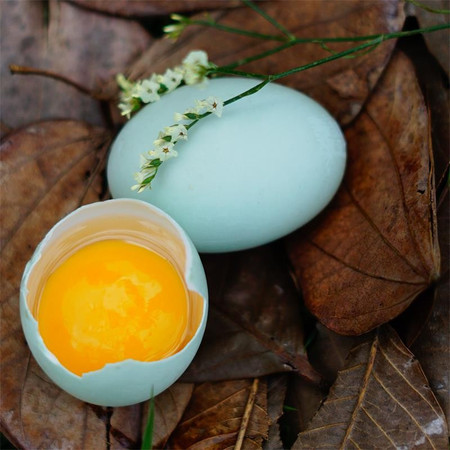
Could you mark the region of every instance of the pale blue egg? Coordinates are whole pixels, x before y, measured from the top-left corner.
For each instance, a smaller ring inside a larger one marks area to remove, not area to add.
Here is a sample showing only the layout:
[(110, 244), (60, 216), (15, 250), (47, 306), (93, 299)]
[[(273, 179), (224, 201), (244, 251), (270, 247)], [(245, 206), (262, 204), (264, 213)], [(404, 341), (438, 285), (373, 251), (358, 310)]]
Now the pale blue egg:
[(213, 96), (226, 100), (255, 86), (258, 81), (238, 78), (220, 78), (211, 80), (204, 86), (184, 86), (164, 96), (157, 102), (146, 106), (124, 126), (112, 146), (108, 162), (107, 177), (112, 197), (129, 197), (144, 200), (164, 210), (182, 226), (200, 252), (224, 252), (244, 249), (264, 244), (289, 234), (316, 216), (330, 201), (341, 183), (346, 164), (346, 147), (345, 140), (337, 122), (321, 105), (298, 91), (273, 83), (266, 86), (259, 92), (225, 107), (221, 118), (212, 115), (202, 120), (188, 131), (188, 141), (180, 141), (175, 145), (179, 156), (164, 162), (152, 184), (152, 189), (138, 193), (130, 189), (136, 182), (133, 177), (140, 167), (140, 154), (152, 149), (153, 142), (165, 127), (174, 124), (174, 114), (195, 106), (195, 101)]

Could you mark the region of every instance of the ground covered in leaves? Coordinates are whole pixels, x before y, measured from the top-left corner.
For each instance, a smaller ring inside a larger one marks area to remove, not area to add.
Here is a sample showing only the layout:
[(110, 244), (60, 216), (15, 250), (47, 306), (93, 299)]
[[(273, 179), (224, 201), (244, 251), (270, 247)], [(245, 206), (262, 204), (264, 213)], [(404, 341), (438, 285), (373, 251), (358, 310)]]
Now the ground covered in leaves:
[[(244, 437), (242, 448), (447, 448), (449, 407), (448, 214), (448, 100), (449, 38), (448, 31), (383, 43), (371, 52), (351, 59), (343, 59), (288, 77), (283, 82), (310, 95), (325, 106), (343, 127), (348, 145), (348, 167), (341, 188), (328, 208), (312, 223), (284, 239), (256, 249), (228, 254), (202, 255), (210, 291), (210, 312), (205, 338), (193, 362), (180, 381), (156, 398), (154, 448), (234, 448), (240, 432)], [(103, 408), (77, 401), (50, 382), (30, 355), (20, 327), (18, 292), (23, 268), (38, 242), (61, 217), (83, 204), (109, 198), (103, 172), (110, 144), (123, 122), (116, 109), (115, 73), (123, 72), (135, 80), (178, 64), (191, 49), (204, 49), (219, 66), (269, 49), (274, 43), (202, 27), (189, 27), (176, 43), (160, 37), (171, 12), (204, 15), (204, 10), (221, 23), (273, 34), (272, 25), (237, 1), (199, 0), (154, 1), (4, 1), (1, 19), (1, 266), (1, 380), (0, 429), (15, 446), (28, 449), (41, 448), (119, 449), (139, 447), (148, 412), (147, 403), (120, 408)], [(333, 2), (325, 0), (267, 1), (259, 4), (298, 37), (334, 37), (385, 33), (443, 22), (444, 18), (394, 0)], [(315, 44), (304, 44), (245, 66), (244, 70), (267, 73), (280, 72), (330, 54)], [(87, 92), (48, 76), (10, 75), (9, 64), (40, 68), (73, 80)], [(351, 43), (333, 44), (332, 51), (346, 49)], [(428, 1), (429, 6), (443, 7), (445, 1)]]

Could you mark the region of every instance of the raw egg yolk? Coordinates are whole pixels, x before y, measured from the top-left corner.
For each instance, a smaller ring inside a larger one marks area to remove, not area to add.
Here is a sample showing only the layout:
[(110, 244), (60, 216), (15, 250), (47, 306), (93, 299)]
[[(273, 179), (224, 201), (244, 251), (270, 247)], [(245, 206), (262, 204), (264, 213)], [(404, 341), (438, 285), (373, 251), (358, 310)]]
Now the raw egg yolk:
[(146, 248), (120, 240), (105, 240), (90, 244), (78, 250), (55, 269), (46, 282), (39, 302), (38, 317), (39, 331), (47, 347), (69, 371), (79, 375), (102, 368), (105, 364), (130, 359), (145, 361), (159, 360), (176, 352), (183, 343), (188, 320), (188, 304), (185, 286), (174, 266), (165, 258)]

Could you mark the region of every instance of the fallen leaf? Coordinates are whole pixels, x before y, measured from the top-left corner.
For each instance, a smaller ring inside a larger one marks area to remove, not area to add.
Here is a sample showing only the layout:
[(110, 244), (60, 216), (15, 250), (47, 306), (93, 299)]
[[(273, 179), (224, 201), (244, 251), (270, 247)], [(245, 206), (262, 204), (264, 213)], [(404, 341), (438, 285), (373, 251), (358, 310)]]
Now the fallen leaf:
[(77, 91), (72, 87), (51, 79), (29, 75), (10, 75), (9, 65), (14, 64), (48, 70), (70, 78), (87, 88), (94, 90), (117, 73), (125, 70), (129, 63), (137, 57), (152, 41), (149, 35), (141, 25), (135, 22), (88, 12), (69, 4), (52, 0), (48, 2), (24, 1), (3, 3), (1, 19), (1, 44), (2, 64), (1, 68), (2, 90), (1, 115), (4, 122), (11, 127), (19, 127), (38, 120), (60, 118), (82, 119), (98, 125), (105, 125), (99, 102)]
[[(412, 37), (399, 41), (399, 48), (404, 51), (414, 64), (416, 73), (428, 108), (431, 126), (431, 131), (435, 169), (436, 186), (438, 191), (440, 187), (447, 185), (447, 173), (449, 165), (450, 131), (450, 117), (448, 113), (450, 104), (449, 87), (449, 79), (442, 71), (441, 67), (434, 57), (428, 51), (424, 41), (425, 35)], [(450, 39), (447, 39), (446, 46), (441, 53), (445, 54), (450, 54)], [(445, 36), (445, 32), (440, 31), (434, 34)]]
[[(428, 11), (424, 8), (430, 8), (436, 10), (449, 10), (448, 0), (421, 0), (419, 3), (425, 7), (416, 6), (414, 12), (421, 28), (441, 24), (447, 24), (450, 22), (448, 14), (439, 14)], [(450, 56), (449, 52), (450, 30), (447, 29), (441, 32), (435, 33), (424, 34), (424, 38), (427, 44), (429, 50), (439, 62), (442, 68), (449, 77), (450, 67)]]
[[(299, 38), (332, 37), (366, 35), (399, 31), (404, 22), (403, 2), (395, 0), (383, 1), (361, 1), (332, 2), (325, 0), (262, 2), (259, 6), (276, 19)], [(300, 90), (314, 98), (322, 104), (342, 123), (349, 123), (358, 113), (382, 72), (390, 57), (395, 41), (388, 41), (368, 54), (351, 59), (340, 59), (279, 81)], [(161, 38), (130, 67), (128, 74), (132, 79), (148, 77), (154, 72), (164, 72), (166, 68), (178, 65), (190, 50), (201, 49), (207, 52), (211, 61), (218, 65), (225, 65), (249, 56), (255, 55), (279, 45), (279, 42), (271, 42), (225, 32), (210, 28), (194, 26), (185, 31), (175, 44)], [(301, 44), (261, 60), (242, 66), (243, 70), (265, 74), (278, 73), (329, 56), (330, 52), (315, 44)], [(224, 25), (247, 29), (261, 33), (280, 34), (278, 30), (250, 8), (218, 12), (210, 15)], [(329, 46), (336, 52), (356, 45), (353, 43), (333, 43)]]
[(168, 1), (154, 0), (115, 0), (112, 2), (106, 2), (103, 0), (69, 0), (70, 2), (82, 7), (105, 13), (127, 17), (139, 17), (160, 16), (172, 13), (199, 11), (223, 8), (235, 7), (241, 4), (239, 0), (172, 0)]
[[(169, 441), (168, 447), (172, 449), (188, 448), (197, 449), (222, 449), (233, 447), (236, 442), (252, 385), (252, 380), (236, 380), (221, 382), (200, 384), (195, 387), (191, 400), (181, 420)], [(253, 449), (260, 448), (263, 440), (268, 438), (269, 418), (267, 412), (267, 389), (266, 384), (262, 379), (258, 386), (257, 394), (251, 410), (250, 420), (246, 430), (243, 449)]]
[(346, 336), (340, 335), (327, 328), (321, 324), (317, 322), (315, 336), (308, 348), (308, 354), (312, 365), (324, 378), (330, 385), (335, 381), (338, 371), (343, 368), (350, 350), (366, 338), (363, 336)]
[(267, 401), (268, 407), (267, 409), (270, 420), (270, 424), (269, 428), (267, 441), (264, 442), (263, 446), (263, 450), (274, 450), (283, 448), (283, 444), (280, 435), (280, 426), (278, 422), (283, 414), (283, 409), (285, 402), (287, 388), (288, 376), (284, 374), (267, 377)]
[(311, 381), (319, 382), (320, 378), (310, 365), (303, 347), (302, 321), (297, 292), (288, 273), (284, 254), (276, 243), (251, 250), (229, 254), (207, 255), (202, 256), (207, 276), (210, 294), (210, 308), (206, 332), (198, 353), (182, 378), (185, 381), (195, 382), (256, 377), (278, 372), (295, 371)]
[[(176, 383), (155, 398), (155, 414), (154, 429), (153, 444), (154, 448), (164, 448), (170, 436), (178, 424), (192, 396), (194, 388), (194, 384), (184, 383)], [(146, 425), (148, 408), (148, 402), (144, 411), (144, 418), (143, 423)]]
[(308, 308), (327, 327), (341, 334), (362, 334), (396, 317), (439, 275), (439, 250), (436, 231), (434, 182), (427, 112), (409, 60), (399, 52), (394, 58), (361, 115), (346, 131), (348, 150), (348, 168), (342, 185), (331, 205), (308, 230), (303, 229), (293, 234), (288, 243), (289, 253)]
[(0, 273), (2, 284), (0, 299), (2, 310), (0, 321), (1, 351), (1, 365), (0, 378), (2, 389), (0, 404), (0, 425), (8, 436), (13, 436), (19, 447), (34, 448), (40, 443), (45, 447), (50, 443), (56, 447), (64, 447), (66, 436), (76, 436), (75, 444), (95, 442), (98, 431), (97, 421), (81, 402), (65, 394), (48, 381), (32, 361), (21, 328), (19, 310), (19, 286), (24, 267), (38, 243), (58, 220), (82, 204), (99, 200), (104, 192), (101, 170), (104, 164), (110, 137), (104, 130), (77, 121), (50, 121), (33, 124), (6, 136), (0, 146), (1, 167), (0, 171), (1, 195), (1, 248)]
[(307, 430), (300, 434), (292, 449), (319, 448), (329, 447), (338, 448), (417, 448), (422, 445), (426, 448), (446, 448), (448, 431), (443, 413), (430, 388), (418, 362), (389, 326), (378, 331), (373, 340), (359, 346), (352, 351), (346, 366), (340, 373), (325, 402), (311, 422)]
[(441, 197), (438, 212), (441, 249), (448, 249), (443, 253), (442, 268), (443, 276), (438, 282), (434, 291), (433, 309), (422, 333), (412, 346), (412, 350), (419, 360), (428, 379), (431, 387), (446, 415), (449, 428), (450, 426), (450, 382), (449, 378), (450, 368), (450, 338), (449, 299), (450, 287), (449, 264), (449, 231), (450, 227), (449, 200), (448, 188)]

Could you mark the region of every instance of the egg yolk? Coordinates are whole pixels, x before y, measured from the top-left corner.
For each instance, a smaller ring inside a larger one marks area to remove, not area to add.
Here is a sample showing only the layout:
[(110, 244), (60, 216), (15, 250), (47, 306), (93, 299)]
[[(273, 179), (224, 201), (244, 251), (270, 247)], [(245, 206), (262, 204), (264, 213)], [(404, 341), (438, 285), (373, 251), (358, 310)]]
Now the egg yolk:
[(130, 359), (145, 361), (159, 360), (176, 352), (182, 344), (188, 320), (188, 304), (186, 290), (183, 282), (173, 265), (160, 255), (146, 248), (120, 240), (106, 240), (90, 244), (77, 251), (55, 269), (46, 282), (39, 302), (38, 317), (39, 331), (47, 347), (67, 369), (78, 375), (102, 368), (105, 364)]

